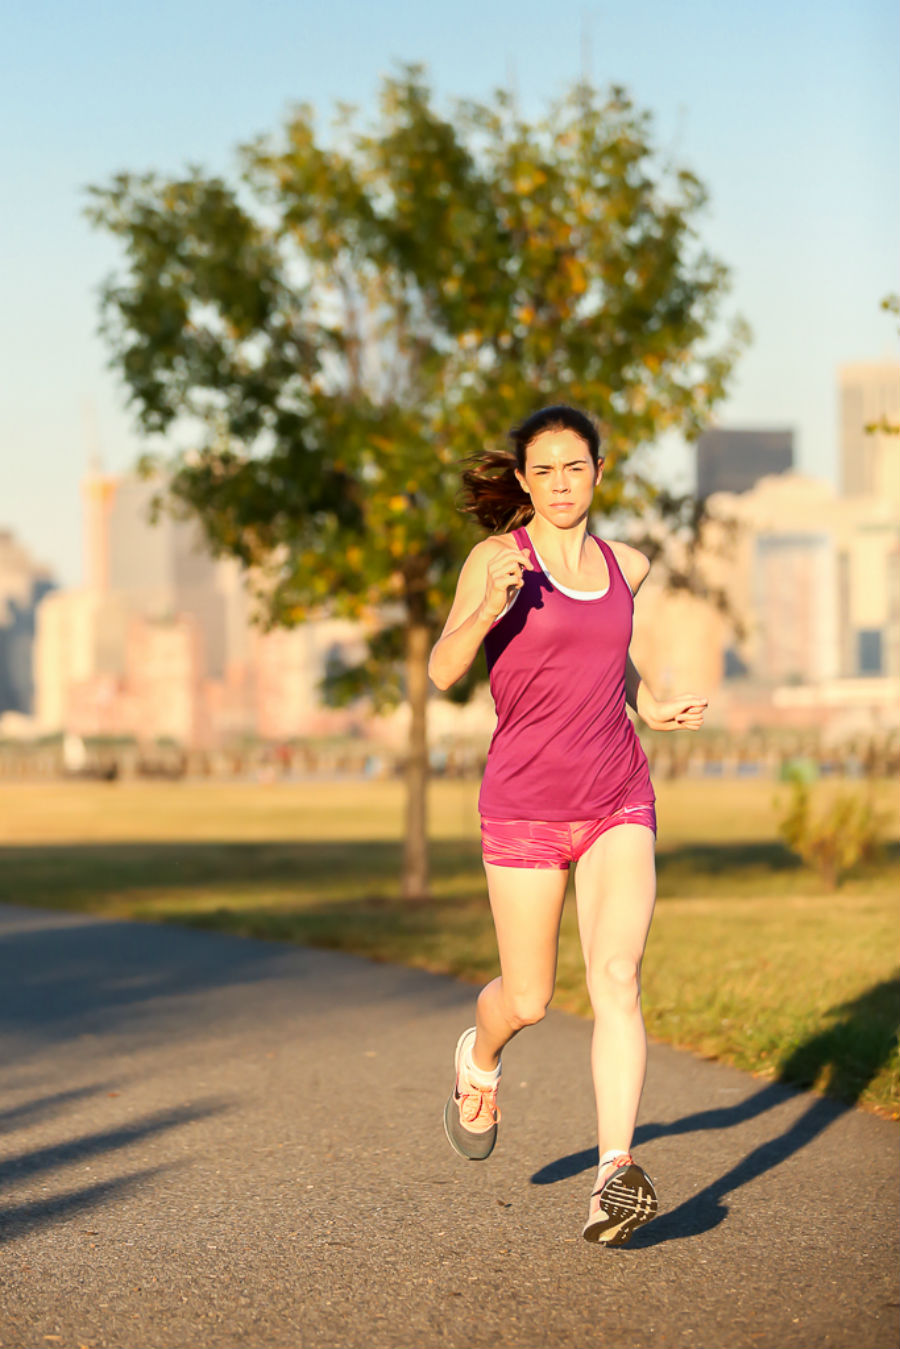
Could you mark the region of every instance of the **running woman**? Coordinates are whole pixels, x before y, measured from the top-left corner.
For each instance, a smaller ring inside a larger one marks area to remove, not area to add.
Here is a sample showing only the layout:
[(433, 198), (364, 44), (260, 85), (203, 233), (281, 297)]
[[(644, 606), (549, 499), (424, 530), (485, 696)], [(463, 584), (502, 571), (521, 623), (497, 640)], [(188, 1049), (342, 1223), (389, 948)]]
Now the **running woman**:
[(620, 1246), (658, 1210), (655, 1186), (629, 1154), (646, 1067), (646, 1038), (640, 1004), (640, 969), (655, 900), (655, 798), (644, 753), (626, 711), (627, 702), (652, 730), (699, 729), (707, 702), (694, 694), (658, 701), (629, 660), (634, 598), (650, 566), (638, 549), (587, 532), (593, 496), (604, 472), (599, 435), (589, 415), (558, 404), (535, 412), (511, 432), (512, 453), (485, 451), (463, 473), (463, 507), (494, 533), (474, 546), (462, 567), (452, 608), (430, 658), (429, 675), (445, 691), (467, 671), (483, 641), (497, 717), (479, 796), (483, 857), (502, 973), (477, 996), (475, 1025), (461, 1033), (455, 1052), (456, 1081), (443, 1116), (447, 1139), (468, 1160), (486, 1160), (496, 1144), (502, 1049), (520, 1030), (541, 1020), (554, 992), (560, 924), (569, 868), (574, 861), (577, 917), (594, 1020), (591, 1059), (597, 1111), (599, 1166), (582, 1235), (589, 1241)]

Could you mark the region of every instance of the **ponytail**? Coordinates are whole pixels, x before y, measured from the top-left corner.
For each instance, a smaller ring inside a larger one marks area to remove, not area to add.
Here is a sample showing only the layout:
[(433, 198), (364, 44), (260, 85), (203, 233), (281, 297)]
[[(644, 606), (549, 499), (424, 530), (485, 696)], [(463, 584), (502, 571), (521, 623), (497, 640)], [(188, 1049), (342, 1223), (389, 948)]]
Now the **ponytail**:
[(533, 517), (534, 511), (529, 494), (523, 490), (515, 475), (517, 457), (514, 452), (503, 450), (485, 450), (471, 455), (462, 461), (465, 466), (461, 475), (460, 510), (475, 516), (484, 528), (494, 533), (512, 530), (524, 524)]

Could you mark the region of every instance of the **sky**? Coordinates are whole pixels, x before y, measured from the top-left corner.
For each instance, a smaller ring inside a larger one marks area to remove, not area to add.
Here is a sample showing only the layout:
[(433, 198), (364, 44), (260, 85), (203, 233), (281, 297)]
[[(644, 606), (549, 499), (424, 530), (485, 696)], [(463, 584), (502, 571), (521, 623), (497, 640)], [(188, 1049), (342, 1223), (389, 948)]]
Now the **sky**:
[[(82, 0), (31, 0), (6, 10), (0, 64), (0, 116), (7, 133), (0, 157), (5, 202), (0, 218), (4, 278), (0, 319), (0, 521), (66, 586), (82, 583), (80, 484), (91, 452), (99, 449), (106, 470), (126, 472), (142, 447), (97, 331), (99, 283), (117, 266), (117, 249), (82, 218), (86, 184), (103, 184), (121, 169), (175, 175), (190, 163), (224, 174), (234, 169), (234, 146), (281, 126), (293, 103), (312, 102), (325, 123), (338, 100), (372, 111), (381, 79), (409, 60), (424, 63), (442, 111), (457, 97), (489, 99), (494, 89), (514, 87), (523, 116), (537, 117), (585, 71), (595, 85), (624, 84), (638, 105), (652, 113), (659, 150), (699, 174), (711, 197), (699, 224), (703, 243), (733, 270), (733, 288), (722, 313), (743, 315), (755, 334), (717, 418), (721, 426), (793, 427), (800, 471), (834, 480), (837, 462), (836, 370), (840, 363), (895, 355), (896, 325), (878, 306), (886, 293), (899, 291), (900, 18), (893, 0), (762, 0), (733, 7), (716, 0), (621, 0), (599, 4), (576, 0), (457, 0), (452, 6), (397, 0), (158, 0), (149, 6)], [(691, 452), (668, 441), (655, 452), (660, 473), (675, 485), (692, 486)]]

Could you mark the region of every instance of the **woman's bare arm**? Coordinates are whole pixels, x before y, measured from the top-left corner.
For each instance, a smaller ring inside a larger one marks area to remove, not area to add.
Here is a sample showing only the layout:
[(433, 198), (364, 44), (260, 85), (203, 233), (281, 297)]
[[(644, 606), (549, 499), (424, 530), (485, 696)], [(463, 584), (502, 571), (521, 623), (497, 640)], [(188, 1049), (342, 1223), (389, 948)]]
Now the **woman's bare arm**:
[(707, 699), (695, 694), (686, 694), (662, 700), (656, 698), (643, 680), (629, 654), (626, 660), (626, 701), (641, 718), (649, 728), (655, 730), (700, 729), (708, 703)]
[(513, 543), (490, 537), (474, 547), (461, 570), (453, 603), (442, 633), (430, 654), (428, 676), (439, 689), (445, 690), (462, 677), (471, 665), (486, 634), (503, 611), (511, 595), (521, 587), (523, 568), (534, 569), (530, 558)]

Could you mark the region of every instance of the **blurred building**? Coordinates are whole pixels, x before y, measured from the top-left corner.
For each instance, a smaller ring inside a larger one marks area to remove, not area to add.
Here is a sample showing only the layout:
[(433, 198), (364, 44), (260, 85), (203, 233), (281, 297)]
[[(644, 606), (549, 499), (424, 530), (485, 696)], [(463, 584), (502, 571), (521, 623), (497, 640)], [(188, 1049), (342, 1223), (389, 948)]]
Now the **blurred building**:
[(717, 496), (709, 506), (722, 522), (731, 521), (732, 557), (719, 569), (747, 634), (740, 645), (742, 659), (752, 676), (767, 684), (813, 682), (834, 678), (895, 677), (900, 673), (897, 592), (897, 575), (900, 568), (900, 500), (839, 496), (828, 482), (791, 475), (763, 480), (750, 494)]
[(186, 746), (209, 746), (243, 734), (285, 738), (326, 729), (343, 730), (351, 714), (321, 708), (317, 684), (334, 652), (358, 658), (360, 627), (345, 620), (313, 621), (289, 631), (263, 632), (252, 624), (253, 605), (237, 562), (213, 558), (195, 522), (163, 515), (154, 523), (149, 512), (158, 485), (135, 477), (118, 477), (91, 471), (83, 486), (86, 582), (83, 588), (49, 594), (38, 608), (34, 666), (37, 720), (43, 730), (174, 740)]
[(651, 689), (662, 698), (682, 693), (695, 693), (706, 697), (719, 687), (725, 675), (729, 630), (725, 616), (714, 603), (683, 590), (673, 592), (665, 589), (659, 571), (651, 571), (636, 600), (632, 647), (634, 662)]
[(845, 365), (839, 368), (840, 484), (842, 495), (900, 500), (900, 436), (888, 428), (900, 428), (900, 363), (889, 360)]
[(12, 712), (29, 715), (33, 709), (33, 648), (36, 610), (39, 603), (54, 587), (54, 582), (48, 569), (35, 561), (9, 530), (0, 530), (0, 714)]
[(759, 430), (728, 428), (717, 428), (703, 432), (697, 443), (697, 496), (702, 499), (721, 491), (737, 493), (748, 491), (763, 477), (790, 471), (794, 463), (793, 431), (789, 429)]
[[(662, 694), (684, 691), (714, 694), (712, 716), (734, 726), (795, 719), (834, 724), (843, 716), (848, 726), (897, 724), (900, 668), (900, 437), (889, 430), (900, 423), (900, 363), (879, 362), (844, 366), (839, 371), (841, 488), (789, 470), (789, 433), (754, 452), (745, 432), (729, 442), (716, 432), (698, 446), (698, 484), (706, 491), (711, 518), (697, 565), (710, 599), (666, 592), (652, 572), (636, 606), (634, 645), (636, 664)], [(770, 451), (777, 461), (777, 469), (750, 482)], [(709, 490), (717, 477), (732, 482), (729, 490)]]

